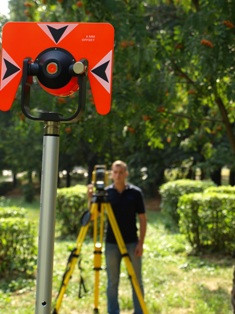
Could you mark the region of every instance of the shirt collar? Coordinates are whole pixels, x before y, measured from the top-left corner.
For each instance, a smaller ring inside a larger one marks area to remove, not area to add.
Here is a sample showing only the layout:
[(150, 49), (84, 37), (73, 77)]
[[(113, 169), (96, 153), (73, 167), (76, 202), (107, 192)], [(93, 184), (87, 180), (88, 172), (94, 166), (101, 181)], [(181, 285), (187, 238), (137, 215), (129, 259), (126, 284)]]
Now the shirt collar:
[[(127, 184), (126, 182), (124, 191), (130, 188), (130, 184), (128, 182)], [(112, 188), (116, 190), (114, 183), (111, 185)]]

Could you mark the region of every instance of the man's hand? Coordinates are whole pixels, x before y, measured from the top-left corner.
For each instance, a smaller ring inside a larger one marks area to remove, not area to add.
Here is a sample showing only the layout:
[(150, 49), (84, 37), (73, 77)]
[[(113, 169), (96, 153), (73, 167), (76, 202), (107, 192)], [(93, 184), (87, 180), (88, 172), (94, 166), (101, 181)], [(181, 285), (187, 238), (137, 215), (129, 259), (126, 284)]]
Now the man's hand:
[(140, 225), (140, 229), (139, 240), (135, 250), (135, 255), (141, 257), (143, 254), (143, 247), (146, 231), (147, 225), (147, 221), (146, 214), (144, 213), (138, 215)]
[(91, 199), (93, 194), (93, 184), (89, 184), (88, 186), (87, 184), (87, 193), (88, 199)]
[(135, 255), (139, 257), (141, 257), (143, 254), (143, 243), (139, 241), (135, 249)]
[(91, 205), (91, 203), (93, 192), (93, 184), (89, 184), (88, 186), (87, 184), (87, 191), (88, 203), (88, 207), (92, 206)]

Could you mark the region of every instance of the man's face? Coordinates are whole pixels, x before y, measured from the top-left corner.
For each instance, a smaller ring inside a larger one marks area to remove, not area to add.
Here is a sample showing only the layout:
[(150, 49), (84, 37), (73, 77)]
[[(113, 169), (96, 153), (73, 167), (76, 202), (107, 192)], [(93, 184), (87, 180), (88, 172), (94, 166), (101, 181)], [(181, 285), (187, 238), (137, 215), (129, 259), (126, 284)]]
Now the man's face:
[(113, 166), (112, 171), (112, 177), (114, 184), (125, 184), (125, 181), (128, 174), (127, 170), (121, 166)]

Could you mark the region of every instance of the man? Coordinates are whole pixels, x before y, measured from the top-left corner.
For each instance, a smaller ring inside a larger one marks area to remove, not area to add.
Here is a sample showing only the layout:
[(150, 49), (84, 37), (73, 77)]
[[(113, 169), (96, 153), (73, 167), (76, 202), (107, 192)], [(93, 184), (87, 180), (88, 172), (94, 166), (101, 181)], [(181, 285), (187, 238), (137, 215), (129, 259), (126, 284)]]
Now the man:
[[(112, 208), (120, 230), (133, 266), (143, 294), (143, 287), (141, 273), (141, 259), (143, 252), (143, 247), (147, 224), (146, 219), (144, 202), (141, 190), (137, 187), (126, 182), (128, 174), (127, 165), (123, 161), (117, 160), (112, 165), (112, 176), (113, 184), (112, 184), (106, 188), (108, 196), (108, 202), (110, 202)], [(108, 314), (119, 314), (118, 291), (120, 272), (120, 266), (122, 257), (120, 252), (113, 232), (109, 222), (108, 223), (106, 237), (106, 242), (105, 253), (108, 281), (107, 289), (108, 309)], [(133, 287), (132, 286), (133, 299), (135, 314), (140, 314), (142, 311), (137, 297)], [(137, 235), (136, 218), (138, 215), (140, 229)]]

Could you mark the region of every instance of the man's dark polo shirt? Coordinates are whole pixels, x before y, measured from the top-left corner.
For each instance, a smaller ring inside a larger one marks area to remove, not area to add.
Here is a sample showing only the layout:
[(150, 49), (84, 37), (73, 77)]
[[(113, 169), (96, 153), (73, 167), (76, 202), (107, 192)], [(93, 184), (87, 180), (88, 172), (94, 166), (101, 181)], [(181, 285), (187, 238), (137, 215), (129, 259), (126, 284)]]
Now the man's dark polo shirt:
[[(106, 188), (108, 195), (108, 202), (110, 203), (117, 221), (120, 230), (125, 243), (130, 243), (138, 241), (137, 232), (136, 219), (136, 215), (140, 214), (145, 213), (145, 208), (141, 189), (131, 184), (127, 184), (125, 189), (121, 194), (115, 189), (113, 184)], [(106, 242), (111, 243), (116, 243), (116, 240), (110, 224), (108, 221), (106, 237)]]

